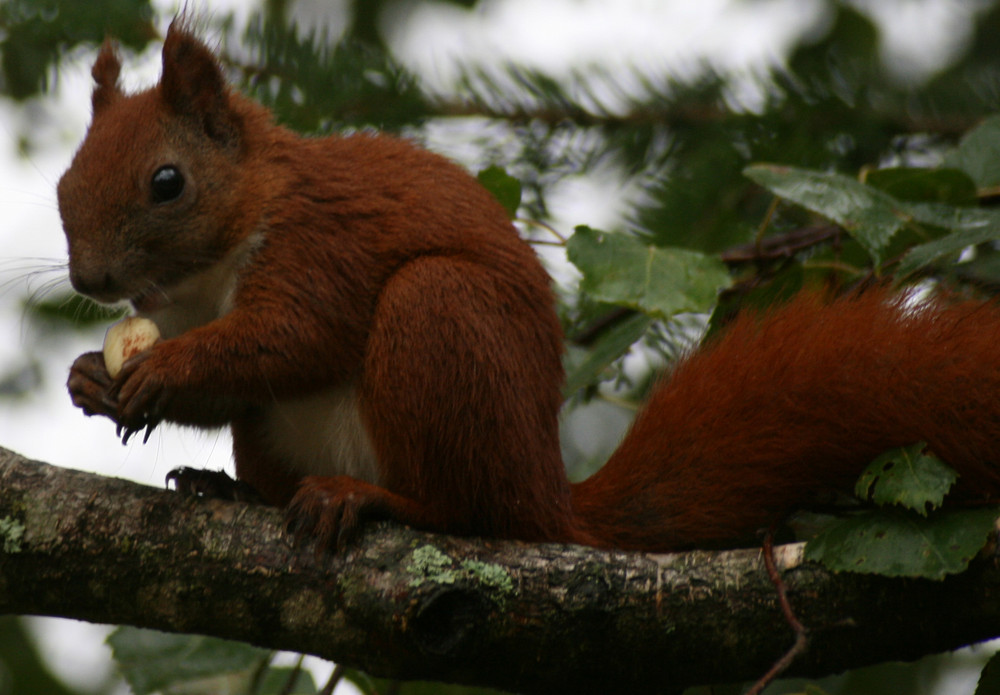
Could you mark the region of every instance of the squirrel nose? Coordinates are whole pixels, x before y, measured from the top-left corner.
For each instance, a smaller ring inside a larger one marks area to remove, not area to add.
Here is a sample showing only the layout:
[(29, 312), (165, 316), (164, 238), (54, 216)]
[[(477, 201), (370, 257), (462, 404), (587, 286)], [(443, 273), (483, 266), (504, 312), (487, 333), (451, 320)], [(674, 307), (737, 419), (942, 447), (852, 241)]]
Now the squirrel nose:
[(103, 268), (95, 268), (91, 269), (70, 266), (70, 281), (75, 290), (80, 293), (101, 301), (114, 301), (121, 298), (122, 287), (110, 271)]

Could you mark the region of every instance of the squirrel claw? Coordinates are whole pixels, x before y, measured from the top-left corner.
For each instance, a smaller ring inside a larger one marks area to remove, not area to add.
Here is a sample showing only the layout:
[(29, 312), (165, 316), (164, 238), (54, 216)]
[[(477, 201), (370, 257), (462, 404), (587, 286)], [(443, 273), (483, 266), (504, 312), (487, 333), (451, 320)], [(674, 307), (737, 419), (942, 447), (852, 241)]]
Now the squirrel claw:
[(285, 530), (292, 538), (294, 545), (301, 547), (307, 539), (312, 538), (315, 542), (317, 560), (326, 551), (339, 552), (351, 544), (360, 536), (362, 521), (379, 519), (402, 518), (398, 512), (406, 509), (407, 502), (379, 487), (345, 476), (324, 477), (320, 476), (308, 476), (302, 480), (296, 493), (287, 508)]
[(130, 439), (139, 432), (145, 430), (143, 436), (143, 444), (147, 443), (152, 432), (157, 426), (159, 422), (145, 418), (143, 421), (135, 425), (127, 425), (120, 423), (117, 425), (116, 434), (122, 441), (122, 445), (127, 445)]
[[(293, 501), (292, 505), (288, 508), (284, 525), (284, 529), (288, 545), (294, 549), (300, 549), (305, 546), (309, 538), (314, 536), (317, 523), (317, 519)], [(318, 563), (329, 544), (326, 539), (316, 536), (314, 555)]]
[[(334, 490), (332, 482), (325, 484), (311, 484), (307, 477), (289, 505), (284, 529), (291, 536), (293, 547), (302, 547), (310, 537), (315, 543), (315, 553), (317, 562), (327, 550), (335, 553), (341, 551), (357, 537), (359, 529), (360, 509), (364, 504), (363, 498), (348, 490)], [(335, 478), (318, 478), (319, 481), (335, 481)]]
[(123, 445), (127, 445), (131, 437), (141, 429), (135, 427), (123, 425), (119, 423), (116, 434), (120, 437)]

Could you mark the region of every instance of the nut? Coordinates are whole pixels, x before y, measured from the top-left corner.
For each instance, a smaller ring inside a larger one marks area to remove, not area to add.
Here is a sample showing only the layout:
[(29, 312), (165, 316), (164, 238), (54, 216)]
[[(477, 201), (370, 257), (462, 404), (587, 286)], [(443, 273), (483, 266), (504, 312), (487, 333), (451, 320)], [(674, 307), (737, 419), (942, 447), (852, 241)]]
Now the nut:
[(107, 371), (112, 378), (117, 377), (125, 361), (137, 354), (152, 347), (160, 339), (160, 333), (156, 324), (151, 320), (134, 316), (125, 318), (109, 327), (106, 334), (103, 347), (103, 355)]

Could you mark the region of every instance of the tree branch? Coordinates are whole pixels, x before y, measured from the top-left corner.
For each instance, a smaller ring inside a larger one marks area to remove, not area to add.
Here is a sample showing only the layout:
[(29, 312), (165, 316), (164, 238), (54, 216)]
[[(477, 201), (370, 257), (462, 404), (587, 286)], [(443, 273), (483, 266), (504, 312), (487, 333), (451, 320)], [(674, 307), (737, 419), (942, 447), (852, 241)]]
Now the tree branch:
[[(0, 612), (49, 615), (212, 635), (319, 655), (381, 676), (474, 683), (524, 692), (678, 691), (690, 685), (757, 678), (793, 643), (757, 550), (656, 555), (600, 551), (579, 547), (441, 537), (387, 524), (373, 525), (350, 551), (317, 562), (312, 548), (291, 549), (283, 535), (281, 511), (268, 507), (184, 497), (173, 492), (33, 462), (0, 448)], [(810, 651), (795, 663), (789, 674), (821, 675), (861, 665), (943, 651), (1000, 634), (1000, 604), (992, 599), (1000, 585), (1000, 571), (991, 557), (978, 558), (966, 573), (938, 582), (831, 573), (801, 560), (801, 545), (776, 548), (777, 563), (797, 615), (812, 630)]]

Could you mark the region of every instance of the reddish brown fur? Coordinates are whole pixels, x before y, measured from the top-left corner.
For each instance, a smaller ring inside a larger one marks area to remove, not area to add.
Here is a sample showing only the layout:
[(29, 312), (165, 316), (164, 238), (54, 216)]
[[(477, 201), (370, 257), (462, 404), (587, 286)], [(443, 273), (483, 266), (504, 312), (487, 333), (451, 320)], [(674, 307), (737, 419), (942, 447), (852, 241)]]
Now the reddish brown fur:
[[(78, 290), (105, 301), (129, 299), (139, 308), (199, 274), (224, 266), (237, 249), (244, 249), (232, 294), (213, 288), (218, 315), (174, 326), (153, 349), (131, 360), (113, 382), (95, 353), (80, 357), (71, 371), (69, 390), (84, 412), (108, 415), (129, 432), (165, 420), (202, 426), (232, 423), (237, 474), (274, 504), (289, 505), (296, 528), (335, 546), (364, 517), (390, 517), (422, 527), (447, 532), (656, 550), (737, 541), (824, 487), (847, 487), (867, 461), (890, 446), (926, 439), (973, 483), (993, 478), (981, 462), (990, 459), (1000, 440), (1000, 418), (991, 398), (1000, 383), (996, 352), (1000, 316), (994, 308), (971, 303), (907, 314), (882, 290), (826, 306), (808, 295), (763, 320), (742, 317), (719, 343), (688, 358), (653, 398), (613, 460), (593, 478), (573, 488), (566, 482), (558, 446), (562, 342), (546, 274), (492, 197), (457, 166), (400, 140), (382, 136), (306, 139), (272, 124), (269, 112), (227, 89), (214, 58), (187, 30), (175, 23), (164, 45), (164, 75), (159, 86), (129, 97), (117, 89), (118, 59), (107, 45), (95, 65), (94, 119), (87, 137), (59, 185), (60, 207), (69, 244), (71, 277)], [(338, 474), (315, 475), (274, 453), (275, 407), (329, 392), (356, 410), (375, 459), (374, 483)], [(185, 176), (184, 193), (166, 203), (151, 200), (149, 177), (167, 162)]]
[(809, 293), (763, 318), (743, 315), (720, 340), (686, 359), (654, 394), (621, 447), (603, 469), (574, 490), (574, 501), (595, 535), (623, 548), (663, 549), (728, 543), (748, 538), (825, 489), (849, 490), (865, 465), (888, 448), (924, 441), (961, 473), (960, 485), (966, 492), (998, 490), (998, 470), (990, 465), (1000, 458), (1000, 350), (1000, 311), (994, 304), (933, 302), (918, 309), (906, 309), (904, 300), (880, 288), (830, 304)]
[[(163, 341), (108, 388), (98, 360), (84, 355), (71, 374), (71, 393), (86, 410), (106, 414), (128, 427), (142, 428), (146, 412), (159, 406), (165, 419), (202, 426), (231, 420), (238, 474), (275, 504), (287, 504), (298, 488), (298, 508), (329, 534), (359, 514), (393, 516), (417, 525), (449, 531), (542, 540), (572, 536), (569, 489), (559, 456), (557, 414), (560, 402), (561, 337), (547, 277), (529, 246), (519, 238), (499, 204), (458, 166), (402, 141), (380, 135), (308, 140), (272, 124), (264, 110), (205, 77), (211, 57), (197, 39), (174, 26), (164, 46), (164, 79), (153, 90), (111, 100), (103, 98), (87, 137), (59, 186), (60, 206), (70, 247), (71, 276), (79, 289), (105, 301), (135, 297), (153, 280), (164, 286), (212, 262), (256, 232), (265, 231), (260, 247), (240, 273), (233, 309), (220, 318)], [(337, 384), (355, 387), (384, 490), (343, 476), (305, 479), (269, 455), (261, 424), (261, 405), (301, 397)], [(177, 161), (197, 190), (165, 214), (132, 191), (165, 161)], [(100, 56), (101, 74), (116, 74), (108, 47)], [(112, 412), (100, 400), (109, 393), (119, 401)]]
[(110, 40), (106, 40), (91, 71), (92, 77), (95, 83), (95, 87), (92, 94), (92, 111), (94, 115), (101, 111), (123, 95), (117, 83), (121, 66), (116, 56), (113, 45)]

